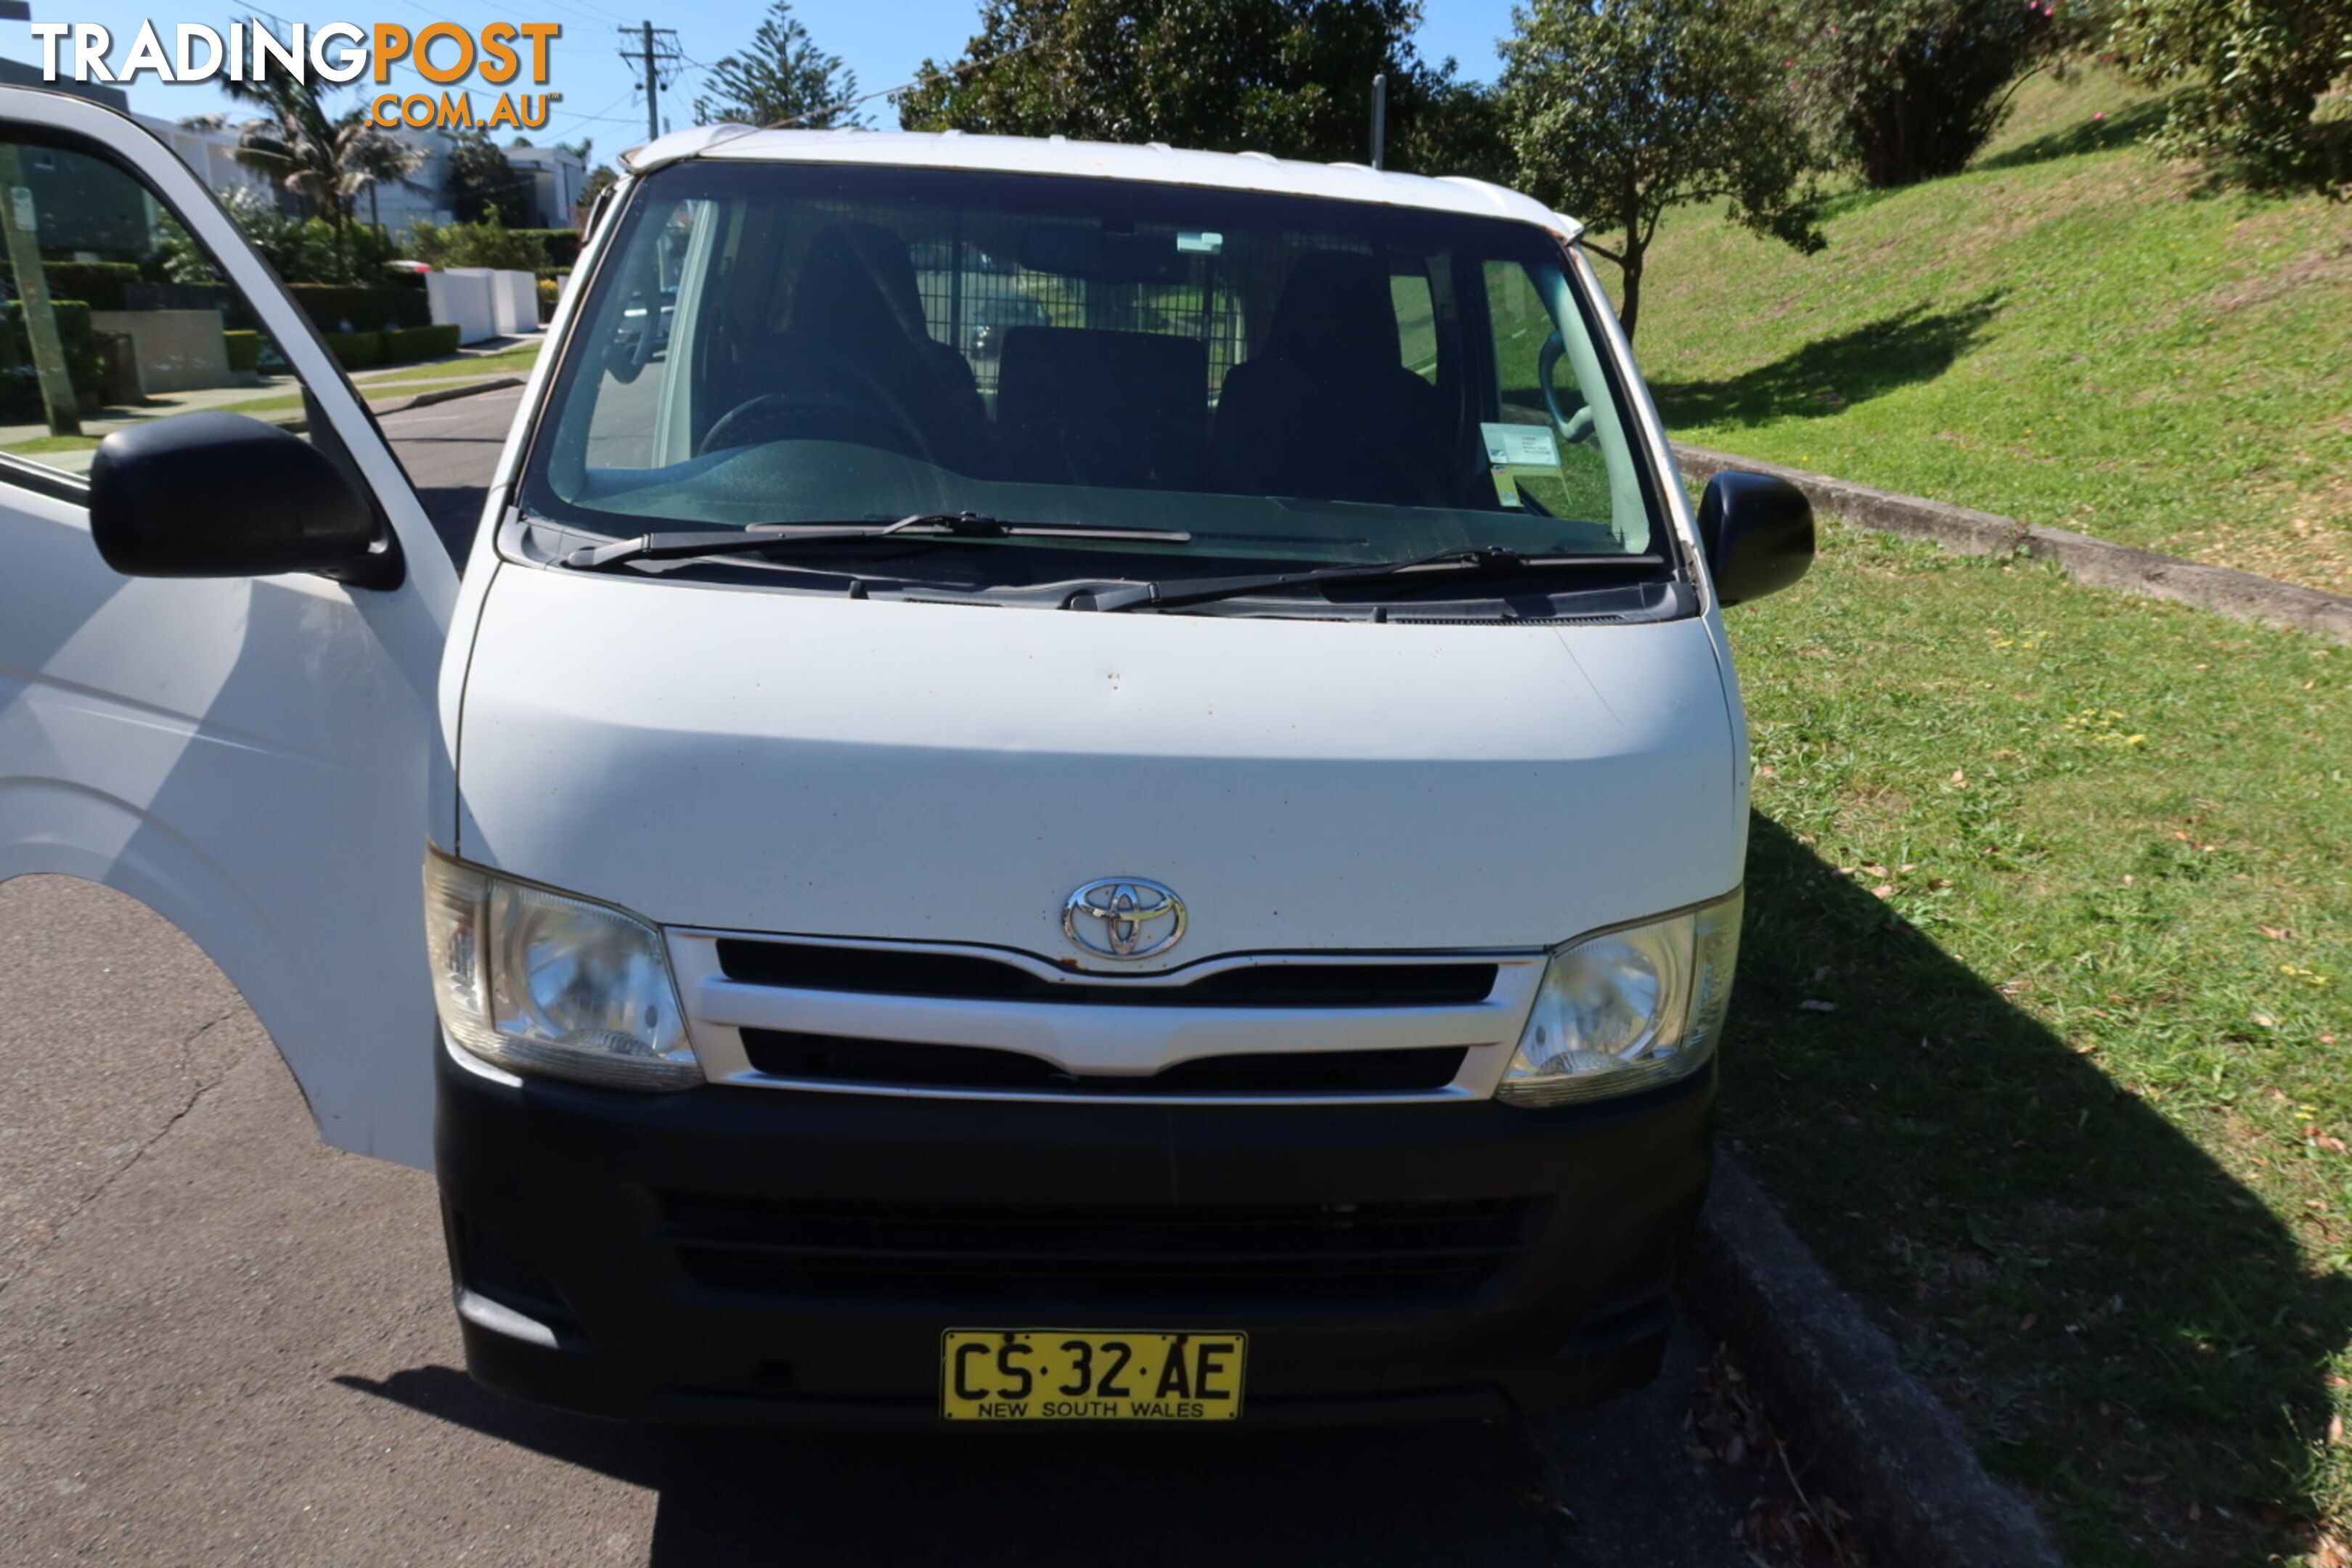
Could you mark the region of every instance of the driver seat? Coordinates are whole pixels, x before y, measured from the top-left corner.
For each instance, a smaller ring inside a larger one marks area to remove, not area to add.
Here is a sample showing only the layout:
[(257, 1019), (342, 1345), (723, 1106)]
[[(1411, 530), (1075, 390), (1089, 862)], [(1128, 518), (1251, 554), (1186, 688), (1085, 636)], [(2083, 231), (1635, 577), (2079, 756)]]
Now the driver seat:
[(879, 224), (845, 222), (827, 227), (814, 240), (793, 292), (789, 323), (756, 363), (757, 384), (766, 390), (725, 415), (704, 438), (703, 450), (782, 439), (826, 439), (881, 447), (967, 474), (977, 470), (982, 450), (986, 415), (970, 365), (956, 350), (929, 337), (906, 240)]
[(1228, 371), (1219, 399), (1213, 435), (1213, 457), (1221, 487), (1230, 492), (1414, 506), (1446, 504), (1444, 405), (1435, 387), (1402, 365), (1399, 328), (1386, 268), (1376, 257), (1360, 252), (1318, 250), (1298, 257), (1285, 283), (1261, 352)]

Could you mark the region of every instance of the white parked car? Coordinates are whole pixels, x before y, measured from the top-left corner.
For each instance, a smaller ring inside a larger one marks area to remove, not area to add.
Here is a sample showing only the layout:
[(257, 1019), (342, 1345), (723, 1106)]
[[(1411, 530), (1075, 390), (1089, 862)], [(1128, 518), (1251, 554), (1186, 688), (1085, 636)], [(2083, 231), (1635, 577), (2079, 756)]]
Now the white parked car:
[[(494, 1388), (607, 1415), (870, 1426), (1048, 1420), (1362, 1421), (1550, 1410), (1646, 1383), (1666, 1331), (1671, 1260), (1706, 1187), (1715, 1079), (1738, 940), (1748, 800), (1744, 725), (1719, 609), (1795, 581), (1812, 552), (1806, 503), (1772, 479), (1720, 477), (1695, 514), (1572, 221), (1494, 186), (1239, 156), (963, 136), (688, 131), (639, 150), (597, 219), (461, 562), (438, 542), (390, 449), (301, 317), (186, 168), (133, 123), (69, 97), (0, 89), (0, 138), (148, 195), (207, 248), (309, 389), (303, 433), (212, 410), (110, 435), (84, 479), (52, 457), (0, 457), (0, 875), (67, 872), (128, 890), (194, 936), (252, 1003), (335, 1145), (437, 1169), (470, 1368)], [(1039, 306), (992, 343), (992, 400), (918, 277), (924, 252), (978, 250)]]

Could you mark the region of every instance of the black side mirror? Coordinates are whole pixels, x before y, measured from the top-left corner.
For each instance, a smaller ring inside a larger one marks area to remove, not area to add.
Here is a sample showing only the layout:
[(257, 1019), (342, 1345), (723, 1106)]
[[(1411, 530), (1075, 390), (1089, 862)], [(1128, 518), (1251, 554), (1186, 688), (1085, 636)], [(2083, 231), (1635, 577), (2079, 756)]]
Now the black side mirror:
[(401, 560), (389, 541), (380, 549), (377, 513), (368, 499), (325, 452), (283, 429), (244, 416), (215, 410), (173, 416), (113, 432), (100, 443), (89, 472), (89, 519), (92, 536), (106, 563), (126, 575), (173, 577), (254, 576), (292, 572), (318, 572), (369, 587), (397, 584)]
[(1706, 485), (1696, 523), (1717, 594), (1726, 606), (1759, 598), (1791, 585), (1804, 576), (1815, 554), (1815, 531), (1811, 505), (1803, 492), (1785, 480), (1752, 473), (1728, 470), (1718, 474)]

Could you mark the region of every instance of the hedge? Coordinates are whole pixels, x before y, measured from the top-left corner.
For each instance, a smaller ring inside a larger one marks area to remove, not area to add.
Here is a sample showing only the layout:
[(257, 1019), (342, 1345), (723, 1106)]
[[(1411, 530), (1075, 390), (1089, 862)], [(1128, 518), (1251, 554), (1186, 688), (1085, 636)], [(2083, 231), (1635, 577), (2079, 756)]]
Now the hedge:
[[(0, 418), (12, 422), (31, 422), (47, 418), (37, 371), (17, 301), (0, 301), (0, 317), (5, 317), (5, 330), (0, 330)], [(71, 381), (83, 411), (98, 407), (104, 385), (103, 362), (91, 327), (89, 304), (80, 300), (53, 300), (52, 307)]]
[(242, 330), (229, 330), (224, 331), (227, 368), (236, 373), (255, 373), (258, 368), (261, 335), (257, 331)]
[(454, 322), (385, 331), (381, 334), (380, 364), (399, 364), (446, 357), (457, 353), (459, 329)]
[(126, 309), (124, 289), (142, 281), (141, 268), (133, 263), (122, 262), (46, 261), (43, 266), (52, 297), (79, 300), (97, 310), (117, 310)]
[(135, 310), (212, 309), (222, 312), (225, 321), (233, 326), (249, 326), (253, 323), (238, 292), (225, 284), (140, 281), (124, 285), (121, 308)]
[(565, 227), (547, 229), (517, 229), (509, 231), (513, 235), (532, 237), (540, 241), (551, 267), (569, 268), (577, 263), (583, 237), (577, 230)]
[(381, 362), (383, 333), (371, 331), (350, 332), (321, 332), (322, 339), (339, 363), (347, 371), (355, 371), (373, 367)]
[(350, 285), (298, 283), (287, 285), (289, 292), (323, 334), (357, 334), (429, 325), (431, 310), (425, 294), (391, 285)]

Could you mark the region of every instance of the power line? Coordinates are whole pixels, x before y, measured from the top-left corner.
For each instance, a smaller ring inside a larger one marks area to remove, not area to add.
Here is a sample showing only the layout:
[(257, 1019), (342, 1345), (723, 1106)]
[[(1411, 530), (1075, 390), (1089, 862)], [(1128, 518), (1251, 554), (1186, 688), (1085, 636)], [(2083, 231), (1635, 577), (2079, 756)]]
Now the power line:
[(634, 123), (634, 117), (625, 118), (609, 112), (640, 89), (634, 84), (593, 113), (583, 113), (558, 109), (553, 111), (551, 117), (573, 121), (596, 122)]

